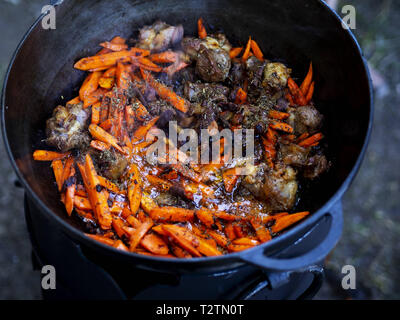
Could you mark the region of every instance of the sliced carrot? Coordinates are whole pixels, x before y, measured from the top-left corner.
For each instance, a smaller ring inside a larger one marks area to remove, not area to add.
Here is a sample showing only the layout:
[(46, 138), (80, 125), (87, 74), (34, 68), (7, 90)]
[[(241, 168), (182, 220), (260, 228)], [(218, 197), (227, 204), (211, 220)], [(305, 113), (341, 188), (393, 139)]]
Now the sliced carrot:
[(116, 71), (116, 67), (111, 67), (109, 68), (105, 71), (104, 72), (102, 76), (104, 78), (114, 78), (115, 76)]
[(178, 53), (175, 52), (170, 50), (165, 51), (160, 53), (155, 53), (149, 56), (149, 59), (154, 62), (159, 63), (173, 63), (177, 60), (178, 56)]
[(246, 46), (244, 53), (242, 57), (242, 61), (244, 62), (248, 59), (250, 55), (251, 43), (251, 38), (250, 36)]
[(81, 101), (83, 101), (92, 93), (98, 88), (98, 82), (102, 75), (102, 72), (98, 71), (94, 72), (92, 72), (87, 76), (82, 85), (79, 91), (79, 96)]
[(168, 102), (172, 105), (177, 109), (185, 113), (188, 111), (190, 103), (185, 99), (179, 96), (171, 89), (159, 82), (154, 79), (147, 71), (142, 72), (145, 81), (148, 83), (155, 89), (157, 93), (160, 97)]
[(107, 42), (103, 42), (99, 45), (105, 48), (109, 49), (113, 51), (119, 51), (126, 50), (128, 47), (129, 46), (124, 43), (117, 43)]
[(241, 88), (240, 87), (237, 91), (235, 101), (236, 104), (244, 104), (246, 102), (247, 98), (247, 93)]
[(98, 55), (84, 58), (75, 63), (74, 68), (82, 70), (90, 70), (95, 69), (104, 68), (108, 69), (116, 64), (118, 60), (125, 58), (129, 58), (132, 56), (146, 56), (151, 53), (147, 50), (136, 48), (131, 48), (130, 50), (126, 50)]
[(66, 103), (66, 105), (71, 104), (77, 104), (81, 101), (79, 96), (76, 97), (70, 100)]
[(162, 72), (167, 73), (169, 76), (170, 77), (177, 72), (189, 66), (189, 63), (187, 63), (184, 61), (177, 61), (169, 66), (162, 69)]
[(315, 143), (321, 140), (323, 137), (322, 133), (317, 133), (305, 139), (298, 144), (299, 146), (307, 148), (308, 147), (309, 147)]
[(115, 185), (115, 184), (104, 177), (98, 175), (99, 184), (103, 187), (115, 193), (120, 194), (125, 194), (126, 192), (122, 190), (119, 189), (117, 185)]
[(75, 173), (75, 169), (73, 166), (70, 171), (70, 174), (66, 182), (65, 181), (66, 186), (66, 190), (65, 203), (66, 210), (69, 216), (71, 216), (74, 206), (74, 198), (76, 182)]
[(101, 103), (99, 102), (92, 105), (92, 114), (91, 123), (96, 124), (98, 124), (100, 120), (100, 111)]
[(151, 186), (163, 191), (167, 191), (171, 188), (173, 184), (167, 180), (163, 179), (153, 175), (147, 175), (147, 177), (146, 177)]
[(33, 159), (37, 161), (50, 161), (62, 159), (70, 155), (70, 152), (62, 153), (52, 151), (40, 150), (35, 150), (33, 154)]
[(129, 86), (129, 83), (131, 80), (130, 74), (126, 66), (120, 62), (117, 63), (115, 78), (116, 76), (116, 83), (118, 88), (125, 90), (127, 90)]
[(109, 150), (111, 146), (110, 144), (97, 140), (92, 140), (90, 143), (90, 145), (91, 147), (100, 151), (102, 151)]
[(291, 214), (280, 217), (277, 218), (274, 225), (271, 228), (272, 232), (276, 233), (281, 231), (286, 228), (302, 219), (311, 213), (307, 211), (303, 212), (301, 212), (293, 214)]
[(251, 40), (251, 47), (253, 54), (254, 52), (255, 57), (262, 61), (264, 60), (263, 54), (257, 43), (253, 40)]
[(144, 57), (138, 57), (136, 58), (132, 58), (132, 62), (134, 66), (140, 67), (142, 70), (146, 70), (156, 72), (160, 72), (162, 71), (162, 67), (159, 66), (154, 63), (150, 60)]
[(129, 181), (128, 188), (127, 192), (130, 205), (130, 209), (133, 214), (136, 214), (140, 206), (142, 194), (142, 184), (140, 175), (139, 171), (137, 167), (133, 162), (130, 166), (129, 173)]
[(106, 77), (102, 76), (99, 80), (99, 86), (106, 89), (111, 89), (113, 87), (114, 83), (114, 77)]
[(135, 115), (136, 119), (140, 121), (145, 121), (150, 119), (151, 115), (147, 110), (145, 106), (138, 100), (137, 99), (133, 105), (135, 111)]
[(145, 221), (131, 234), (129, 242), (130, 242), (129, 250), (132, 251), (134, 251), (142, 239), (151, 228), (153, 225), (153, 221), (150, 219), (148, 219)]
[(268, 241), (272, 238), (268, 229), (256, 219), (254, 218), (252, 219), (250, 219), (251, 224), (256, 232), (258, 239), (263, 243)]
[(102, 129), (106, 130), (110, 130), (111, 126), (112, 128), (113, 123), (113, 119), (110, 119), (110, 118), (106, 120), (99, 124), (101, 125), (99, 125)]
[(159, 118), (158, 116), (150, 120), (145, 124), (136, 129), (136, 130), (133, 135), (132, 139), (132, 143), (134, 144), (139, 142), (145, 139), (148, 132), (155, 124), (158, 120)]
[(269, 113), (269, 117), (275, 119), (280, 120), (284, 120), (288, 118), (289, 118), (290, 114), (285, 112), (281, 112), (276, 110), (270, 110)]
[(60, 160), (53, 160), (51, 165), (53, 169), (54, 174), (56, 181), (58, 189), (58, 191), (61, 191), (63, 186), (63, 170), (64, 170), (62, 161)]
[(84, 234), (87, 236), (97, 241), (107, 245), (113, 246), (115, 241), (111, 239), (104, 236), (92, 234)]
[(128, 252), (129, 251), (128, 249), (125, 245), (121, 240), (116, 240), (113, 245), (113, 247), (119, 250), (126, 251)]
[(306, 100), (303, 93), (302, 92), (298, 86), (292, 78), (289, 78), (288, 81), (288, 86), (291, 93), (294, 98), (294, 100), (298, 105), (303, 106), (307, 104)]
[(222, 254), (219, 250), (204, 239), (197, 237), (199, 244), (197, 248), (197, 250), (201, 253), (206, 256), (215, 256), (222, 255)]
[(229, 223), (225, 224), (225, 230), (224, 228), (225, 233), (229, 239), (230, 240), (232, 241), (233, 240), (237, 237), (236, 236), (233, 226), (233, 224), (232, 223)]
[(178, 207), (166, 206), (164, 207), (156, 207), (151, 210), (149, 214), (152, 219), (158, 221), (167, 221), (182, 222), (193, 221), (194, 217), (194, 210), (187, 209)]
[(100, 127), (94, 124), (90, 124), (89, 127), (89, 131), (94, 138), (103, 142), (111, 145), (116, 149), (122, 153), (125, 154), (127, 153), (118, 145), (118, 140), (113, 136), (104, 130)]
[(160, 237), (155, 234), (147, 234), (142, 240), (140, 243), (144, 248), (151, 252), (155, 254), (164, 255), (168, 255), (169, 251), (168, 247), (165, 241)]
[(178, 243), (182, 248), (186, 250), (193, 255), (199, 257), (201, 257), (201, 253), (195, 248), (199, 246), (199, 243), (198, 238), (193, 235), (189, 230), (183, 227), (180, 227), (176, 225), (164, 224), (163, 226), (162, 224), (162, 229)]
[(219, 245), (222, 247), (226, 247), (228, 243), (228, 239), (223, 235), (217, 231), (208, 229), (207, 232), (218, 244)]
[(214, 218), (211, 210), (210, 210), (203, 208), (202, 209), (196, 210), (196, 215), (199, 220), (206, 226), (209, 228), (211, 228), (214, 224)]
[(102, 229), (110, 229), (111, 227), (112, 220), (109, 208), (107, 203), (107, 199), (104, 192), (98, 190), (98, 185), (100, 185), (97, 174), (94, 167), (92, 160), (88, 153), (85, 158), (84, 174), (81, 173), (83, 179), (88, 193), (91, 204), (94, 209), (96, 217)]
[(233, 244), (238, 245), (256, 246), (256, 245), (260, 244), (260, 242), (254, 239), (253, 239), (246, 237), (241, 237), (243, 238), (238, 238), (232, 241)]
[(242, 245), (235, 244), (231, 244), (227, 247), (228, 249), (228, 251), (233, 252), (239, 252), (245, 250), (246, 250), (253, 247), (254, 246)]
[(232, 192), (238, 180), (240, 173), (240, 168), (230, 168), (232, 169), (228, 169), (223, 172), (222, 177), (224, 182), (225, 190), (228, 192)]
[(123, 238), (124, 236), (128, 237), (130, 236), (129, 233), (127, 233), (123, 227), (124, 227), (124, 223), (121, 218), (115, 217), (114, 217), (112, 221), (112, 226), (116, 233), (117, 233), (118, 237)]
[(200, 39), (203, 39), (207, 37), (207, 33), (205, 28), (203, 24), (203, 19), (201, 18), (199, 18), (197, 23), (198, 25), (198, 34)]
[(312, 82), (313, 74), (313, 69), (312, 62), (310, 62), (309, 69), (307, 74), (305, 78), (300, 87), (300, 89), (304, 96), (306, 96), (309, 90), (310, 86)]
[(284, 122), (274, 121), (269, 124), (271, 125), (269, 125), (271, 129), (278, 130), (288, 133), (293, 133), (294, 131), (294, 129), (288, 124)]
[(178, 246), (179, 245), (172, 244), (170, 245), (171, 247), (172, 252), (176, 257), (181, 258), (192, 258), (192, 255), (185, 250)]
[(93, 209), (93, 208), (88, 198), (81, 196), (75, 195), (74, 200), (74, 206), (80, 210), (87, 211), (92, 211)]
[(306, 100), (307, 104), (311, 101), (313, 96), (315, 85), (314, 81), (313, 81), (310, 86), (306, 96)]
[(231, 59), (233, 59), (237, 57), (241, 52), (243, 49), (243, 47), (235, 47), (237, 48), (233, 48), (231, 49), (229, 54)]
[(156, 203), (148, 194), (144, 193), (143, 192), (141, 199), (141, 208), (148, 214), (150, 214), (153, 209), (158, 207), (158, 205)]

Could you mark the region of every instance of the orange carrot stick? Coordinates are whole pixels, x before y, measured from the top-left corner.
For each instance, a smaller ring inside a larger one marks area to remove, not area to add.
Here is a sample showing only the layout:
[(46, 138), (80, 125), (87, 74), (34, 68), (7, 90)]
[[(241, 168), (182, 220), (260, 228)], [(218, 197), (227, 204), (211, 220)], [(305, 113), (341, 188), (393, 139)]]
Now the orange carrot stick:
[(106, 77), (102, 76), (99, 80), (99, 86), (105, 89), (111, 89), (113, 87), (114, 83), (114, 77)]
[(251, 40), (251, 47), (253, 54), (254, 52), (255, 57), (262, 61), (264, 60), (263, 55), (263, 54), (257, 43), (253, 40)]
[(98, 71), (94, 72), (92, 72), (87, 76), (82, 85), (79, 91), (79, 96), (81, 101), (83, 101), (92, 93), (98, 88), (98, 82), (102, 75), (102, 72)]
[(294, 129), (288, 124), (284, 122), (281, 122), (275, 121), (271, 123), (270, 124), (271, 129), (283, 131), (287, 133), (293, 133), (294, 131)]
[(75, 195), (74, 198), (74, 205), (77, 209), (85, 211), (92, 211), (93, 209), (93, 208), (88, 198), (83, 196)]
[(247, 98), (247, 93), (241, 88), (240, 87), (237, 91), (235, 101), (236, 104), (244, 104), (246, 102)]
[(107, 199), (104, 192), (98, 190), (99, 180), (96, 172), (91, 158), (89, 154), (86, 154), (85, 160), (84, 175), (82, 175), (89, 197), (91, 204), (94, 209), (96, 217), (102, 229), (110, 229), (111, 227), (112, 219), (109, 208), (107, 203)]
[(71, 104), (77, 104), (81, 101), (79, 96), (76, 97), (70, 100), (66, 103), (66, 105)]
[(307, 148), (308, 147), (309, 147), (315, 143), (321, 140), (323, 137), (322, 133), (317, 133), (305, 139), (298, 144), (299, 146)]
[(103, 187), (115, 193), (120, 194), (125, 194), (125, 191), (119, 189), (119, 187), (112, 182), (107, 179), (103, 177), (98, 175), (99, 184)]
[(307, 104), (310, 102), (313, 96), (315, 84), (314, 81), (313, 81), (310, 86), (306, 96), (306, 100)]
[(298, 105), (303, 106), (307, 104), (304, 96), (302, 92), (298, 86), (292, 78), (289, 78), (288, 81), (288, 86), (291, 93), (294, 98), (295, 101)]
[(128, 190), (127, 192), (130, 205), (130, 209), (133, 214), (136, 214), (139, 208), (141, 201), (142, 193), (141, 189), (142, 187), (142, 183), (139, 171), (137, 167), (133, 162), (130, 166), (129, 173), (129, 181)]
[(64, 170), (62, 161), (60, 160), (53, 160), (51, 165), (53, 169), (54, 174), (56, 181), (58, 189), (58, 191), (61, 191), (63, 186), (63, 170)]
[(33, 154), (33, 159), (37, 161), (50, 161), (62, 159), (70, 155), (70, 152), (62, 153), (52, 151), (40, 150), (35, 150)]
[(268, 229), (257, 220), (258, 219), (252, 218), (254, 219), (250, 219), (250, 223), (251, 223), (253, 227), (256, 232), (258, 239), (263, 243), (268, 241), (272, 238)]
[(102, 76), (102, 77), (107, 78), (114, 78), (115, 76), (116, 71), (116, 67), (111, 67), (109, 68), (105, 71), (104, 72)]
[(142, 223), (131, 235), (130, 240), (130, 244), (129, 249), (130, 251), (134, 251), (142, 239), (151, 228), (153, 225), (153, 221), (150, 219), (148, 219)]
[(74, 206), (74, 198), (76, 182), (75, 175), (75, 169), (73, 166), (70, 171), (70, 175), (65, 183), (67, 190), (66, 188), (65, 204), (66, 210), (69, 216), (71, 216)]
[(200, 39), (203, 39), (207, 37), (207, 33), (205, 28), (203, 24), (203, 19), (201, 18), (199, 18), (197, 24), (198, 22), (198, 34)]
[(270, 110), (269, 113), (269, 117), (275, 119), (280, 120), (284, 120), (288, 118), (289, 118), (290, 114), (285, 112), (281, 112), (276, 110)]
[(169, 251), (168, 247), (165, 241), (160, 237), (155, 234), (147, 234), (142, 240), (140, 243), (144, 248), (151, 252), (155, 254), (164, 255), (168, 255)]
[(130, 73), (128, 71), (126, 66), (120, 62), (117, 63), (115, 78), (116, 76), (116, 83), (119, 88), (125, 90), (127, 90), (129, 86), (129, 82), (131, 81)]
[(166, 225), (162, 225), (162, 229), (178, 243), (182, 248), (186, 250), (193, 255), (199, 257), (201, 257), (201, 253), (195, 248), (199, 246), (199, 243), (198, 238), (193, 235), (188, 229), (174, 225), (170, 225), (164, 224)]
[(159, 207), (153, 208), (150, 212), (150, 217), (155, 220), (160, 221), (166, 221), (183, 222), (192, 221), (194, 218), (194, 210), (187, 209), (178, 207), (167, 206), (165, 207)]
[(112, 146), (110, 144), (102, 142), (103, 141), (96, 140), (92, 140), (90, 143), (90, 145), (91, 147), (100, 151), (101, 151), (110, 150), (108, 149)]
[(222, 177), (224, 182), (225, 190), (228, 192), (232, 192), (238, 180), (240, 171), (240, 168), (230, 168), (232, 169), (228, 169), (223, 172)]
[(96, 124), (98, 124), (100, 120), (100, 112), (101, 104), (102, 103), (98, 102), (93, 105), (92, 106), (92, 114), (91, 123)]
[(147, 83), (149, 83), (156, 91), (159, 96), (171, 104), (177, 109), (185, 113), (188, 111), (190, 103), (185, 99), (179, 96), (172, 90), (166, 86), (159, 82), (154, 79), (149, 73), (144, 71), (142, 74)]
[(170, 50), (165, 51), (160, 53), (155, 53), (149, 56), (149, 59), (154, 62), (159, 63), (172, 63), (176, 61), (178, 56), (179, 55), (175, 52)]
[(136, 48), (131, 48), (130, 50), (126, 50), (98, 55), (84, 58), (75, 63), (74, 68), (82, 70), (90, 70), (95, 69), (104, 68), (108, 69), (116, 64), (118, 60), (125, 58), (129, 58), (132, 56), (146, 56), (151, 53), (147, 50)]
[(117, 43), (107, 42), (103, 42), (99, 45), (105, 48), (109, 49), (113, 51), (119, 51), (126, 50), (128, 47), (129, 46), (123, 43)]
[(89, 125), (89, 131), (94, 138), (103, 142), (111, 145), (116, 149), (121, 152), (121, 153), (126, 154), (124, 150), (118, 145), (118, 140), (113, 136), (104, 130), (100, 127), (94, 124), (90, 124), (92, 125)]
[(214, 218), (212, 213), (211, 210), (205, 209), (198, 209), (200, 210), (196, 210), (196, 215), (199, 220), (206, 226), (209, 228), (210, 228), (213, 226), (214, 222)]
[(242, 61), (244, 62), (248, 59), (250, 55), (251, 43), (251, 38), (250, 36), (246, 46), (244, 53), (242, 57)]
[(313, 70), (312, 63), (311, 61), (308, 72), (305, 78), (300, 87), (300, 89), (304, 96), (306, 96), (308, 92), (312, 81), (313, 75)]
[(291, 214), (280, 217), (277, 218), (275, 223), (271, 228), (272, 232), (276, 233), (281, 231), (286, 228), (302, 219), (309, 214), (308, 210), (304, 212), (301, 212), (293, 214)]
[(235, 47), (237, 48), (233, 48), (231, 49), (229, 54), (231, 59), (233, 59), (237, 57), (241, 52), (243, 49), (243, 47)]
[(159, 118), (158, 116), (149, 121), (145, 124), (136, 129), (136, 130), (133, 135), (132, 139), (132, 143), (135, 144), (145, 139), (148, 132), (155, 124), (158, 120)]

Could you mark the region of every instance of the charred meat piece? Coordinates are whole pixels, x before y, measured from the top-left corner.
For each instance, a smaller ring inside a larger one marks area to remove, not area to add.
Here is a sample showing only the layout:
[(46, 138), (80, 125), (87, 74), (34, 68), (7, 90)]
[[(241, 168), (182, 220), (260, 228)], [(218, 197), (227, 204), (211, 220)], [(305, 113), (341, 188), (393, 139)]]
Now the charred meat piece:
[(291, 209), (294, 205), (296, 200), (296, 196), (298, 185), (296, 178), (296, 173), (294, 169), (289, 166), (284, 166), (278, 167), (278, 165), (275, 169), (268, 172), (265, 177), (265, 182), (263, 186), (264, 196), (264, 201), (270, 211), (286, 211)]
[(291, 73), (291, 69), (287, 68), (284, 64), (275, 62), (271, 62), (273, 63), (267, 63), (267, 64), (264, 69), (264, 76), (263, 83), (262, 83), (264, 87), (269, 87), (277, 89), (281, 89), (287, 86), (287, 82), (289, 77)]
[(308, 179), (314, 179), (316, 178), (326, 171), (330, 166), (330, 164), (326, 158), (323, 154), (316, 154), (308, 159), (303, 172), (303, 176)]
[(249, 81), (249, 87), (252, 89), (260, 89), (262, 81), (263, 81), (263, 73), (265, 66), (265, 62), (258, 59), (254, 56), (252, 56), (246, 60), (246, 68)]
[(186, 82), (185, 84), (184, 91), (185, 97), (190, 101), (194, 103), (202, 103), (205, 101), (215, 103), (223, 102), (221, 103), (227, 103), (227, 96), (229, 93), (229, 89), (223, 85), (207, 83), (198, 83)]
[(231, 64), (231, 61), (228, 52), (222, 49), (208, 49), (202, 46), (198, 55), (196, 66), (196, 71), (204, 81), (211, 82), (221, 82), (225, 80), (228, 76)]
[(236, 61), (232, 61), (232, 65), (228, 76), (228, 79), (232, 86), (241, 86), (243, 81), (244, 81), (246, 75), (246, 71), (244, 65), (238, 60)]
[(228, 76), (231, 65), (231, 60), (229, 56), (229, 53), (231, 46), (224, 34), (217, 34), (212, 36), (208, 36), (204, 39), (190, 38), (184, 38), (182, 42), (182, 46), (185, 52), (192, 60), (196, 61), (196, 71), (202, 79), (207, 82), (220, 82), (225, 80)]
[(87, 120), (89, 116), (89, 111), (83, 109), (83, 103), (77, 104), (69, 104), (65, 107), (60, 105), (55, 108), (53, 112), (53, 116), (47, 120), (46, 124), (47, 144), (55, 147), (63, 152), (76, 148), (83, 149), (89, 145), (90, 141), (90, 137), (87, 130)]
[(320, 113), (315, 107), (310, 105), (311, 106), (303, 106), (292, 109), (289, 112), (291, 115), (288, 120), (289, 124), (293, 126), (296, 134), (301, 134), (305, 132), (312, 133), (316, 131), (321, 128), (323, 117)]
[(261, 200), (264, 198), (264, 193), (263, 189), (265, 180), (266, 164), (262, 163), (252, 168), (249, 166), (247, 166), (247, 174), (242, 180), (241, 185), (247, 189), (253, 196)]
[(296, 144), (291, 143), (291, 144), (286, 145), (282, 144), (279, 151), (280, 157), (282, 160), (284, 164), (298, 167), (299, 166), (304, 166), (306, 163), (308, 159), (309, 150), (308, 148), (304, 148)]
[(100, 152), (94, 151), (92, 155), (93, 156), (98, 167), (99, 172), (105, 177), (111, 180), (118, 180), (124, 172), (128, 164), (128, 161), (126, 157), (113, 149), (109, 149), (111, 150), (107, 150)]
[(144, 49), (150, 50), (153, 52), (157, 52), (166, 50), (167, 48), (175, 45), (179, 43), (182, 39), (184, 31), (182, 25), (175, 26), (171, 26), (161, 21), (156, 21), (153, 25), (144, 27), (140, 29), (138, 47)]

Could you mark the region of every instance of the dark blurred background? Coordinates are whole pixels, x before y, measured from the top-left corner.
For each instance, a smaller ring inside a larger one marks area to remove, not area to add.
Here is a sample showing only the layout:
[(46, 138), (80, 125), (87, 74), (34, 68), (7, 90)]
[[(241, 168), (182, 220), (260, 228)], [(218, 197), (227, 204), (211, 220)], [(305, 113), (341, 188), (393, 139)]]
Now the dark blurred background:
[[(340, 16), (343, 5), (354, 5), (357, 15), (355, 34), (369, 62), (375, 90), (375, 115), (373, 132), (367, 153), (359, 173), (343, 201), (345, 224), (342, 238), (337, 246), (327, 259), (327, 280), (316, 299), (400, 299), (400, 115), (400, 22), (400, 2), (396, 0), (354, 0), (338, 1), (332, 0), (328, 3), (337, 9)], [(23, 210), (23, 190), (17, 186), (16, 179), (1, 141), (0, 146), (0, 176), (3, 181), (0, 184), (0, 299), (41, 299), (39, 273), (32, 270), (31, 257), (31, 247), (25, 225)], [(11, 56), (22, 36), (40, 13), (41, 9), (49, 1), (39, 0), (0, 0), (0, 28), (2, 35), (0, 50), (0, 77), (1, 85)], [(341, 290), (342, 266), (352, 264), (357, 270), (357, 290), (349, 292)]]

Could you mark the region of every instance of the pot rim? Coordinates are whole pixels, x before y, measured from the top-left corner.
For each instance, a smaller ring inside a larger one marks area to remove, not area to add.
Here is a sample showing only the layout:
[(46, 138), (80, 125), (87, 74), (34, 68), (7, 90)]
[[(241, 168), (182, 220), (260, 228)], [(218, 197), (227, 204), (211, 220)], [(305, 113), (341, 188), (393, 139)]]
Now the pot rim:
[[(374, 108), (373, 103), (374, 103), (372, 82), (367, 62), (360, 47), (357, 40), (350, 29), (344, 29), (352, 44), (355, 50), (357, 50), (364, 67), (364, 75), (368, 81), (369, 97), (369, 121), (366, 134), (362, 148), (352, 169), (333, 196), (321, 207), (306, 219), (283, 234), (267, 242), (241, 252), (230, 253), (219, 256), (191, 258), (171, 258), (155, 257), (129, 252), (125, 252), (99, 242), (84, 235), (84, 233), (66, 222), (46, 206), (31, 188), (18, 167), (13, 156), (7, 135), (5, 123), (5, 111), (8, 107), (5, 104), (5, 99), (8, 79), (15, 60), (20, 50), (32, 32), (37, 26), (46, 14), (41, 14), (25, 34), (14, 52), (4, 78), (1, 100), (1, 122), (3, 141), (12, 166), (28, 195), (51, 220), (55, 220), (62, 228), (64, 232), (88, 246), (104, 250), (110, 254), (117, 254), (127, 259), (135, 258), (146, 262), (163, 264), (168, 262), (172, 265), (179, 265), (192, 266), (202, 262), (206, 263), (235, 261), (243, 263), (240, 257), (243, 252), (250, 253), (258, 250), (262, 250), (266, 251), (275, 247), (278, 243), (283, 242), (288, 238), (295, 236), (295, 234), (303, 232), (308, 229), (322, 217), (336, 203), (340, 201), (343, 195), (353, 180), (359, 169), (368, 145), (372, 129)], [(317, 0), (338, 23), (338, 27), (341, 27), (342, 20), (339, 15), (322, 0)], [(62, 1), (54, 5), (62, 5)]]

